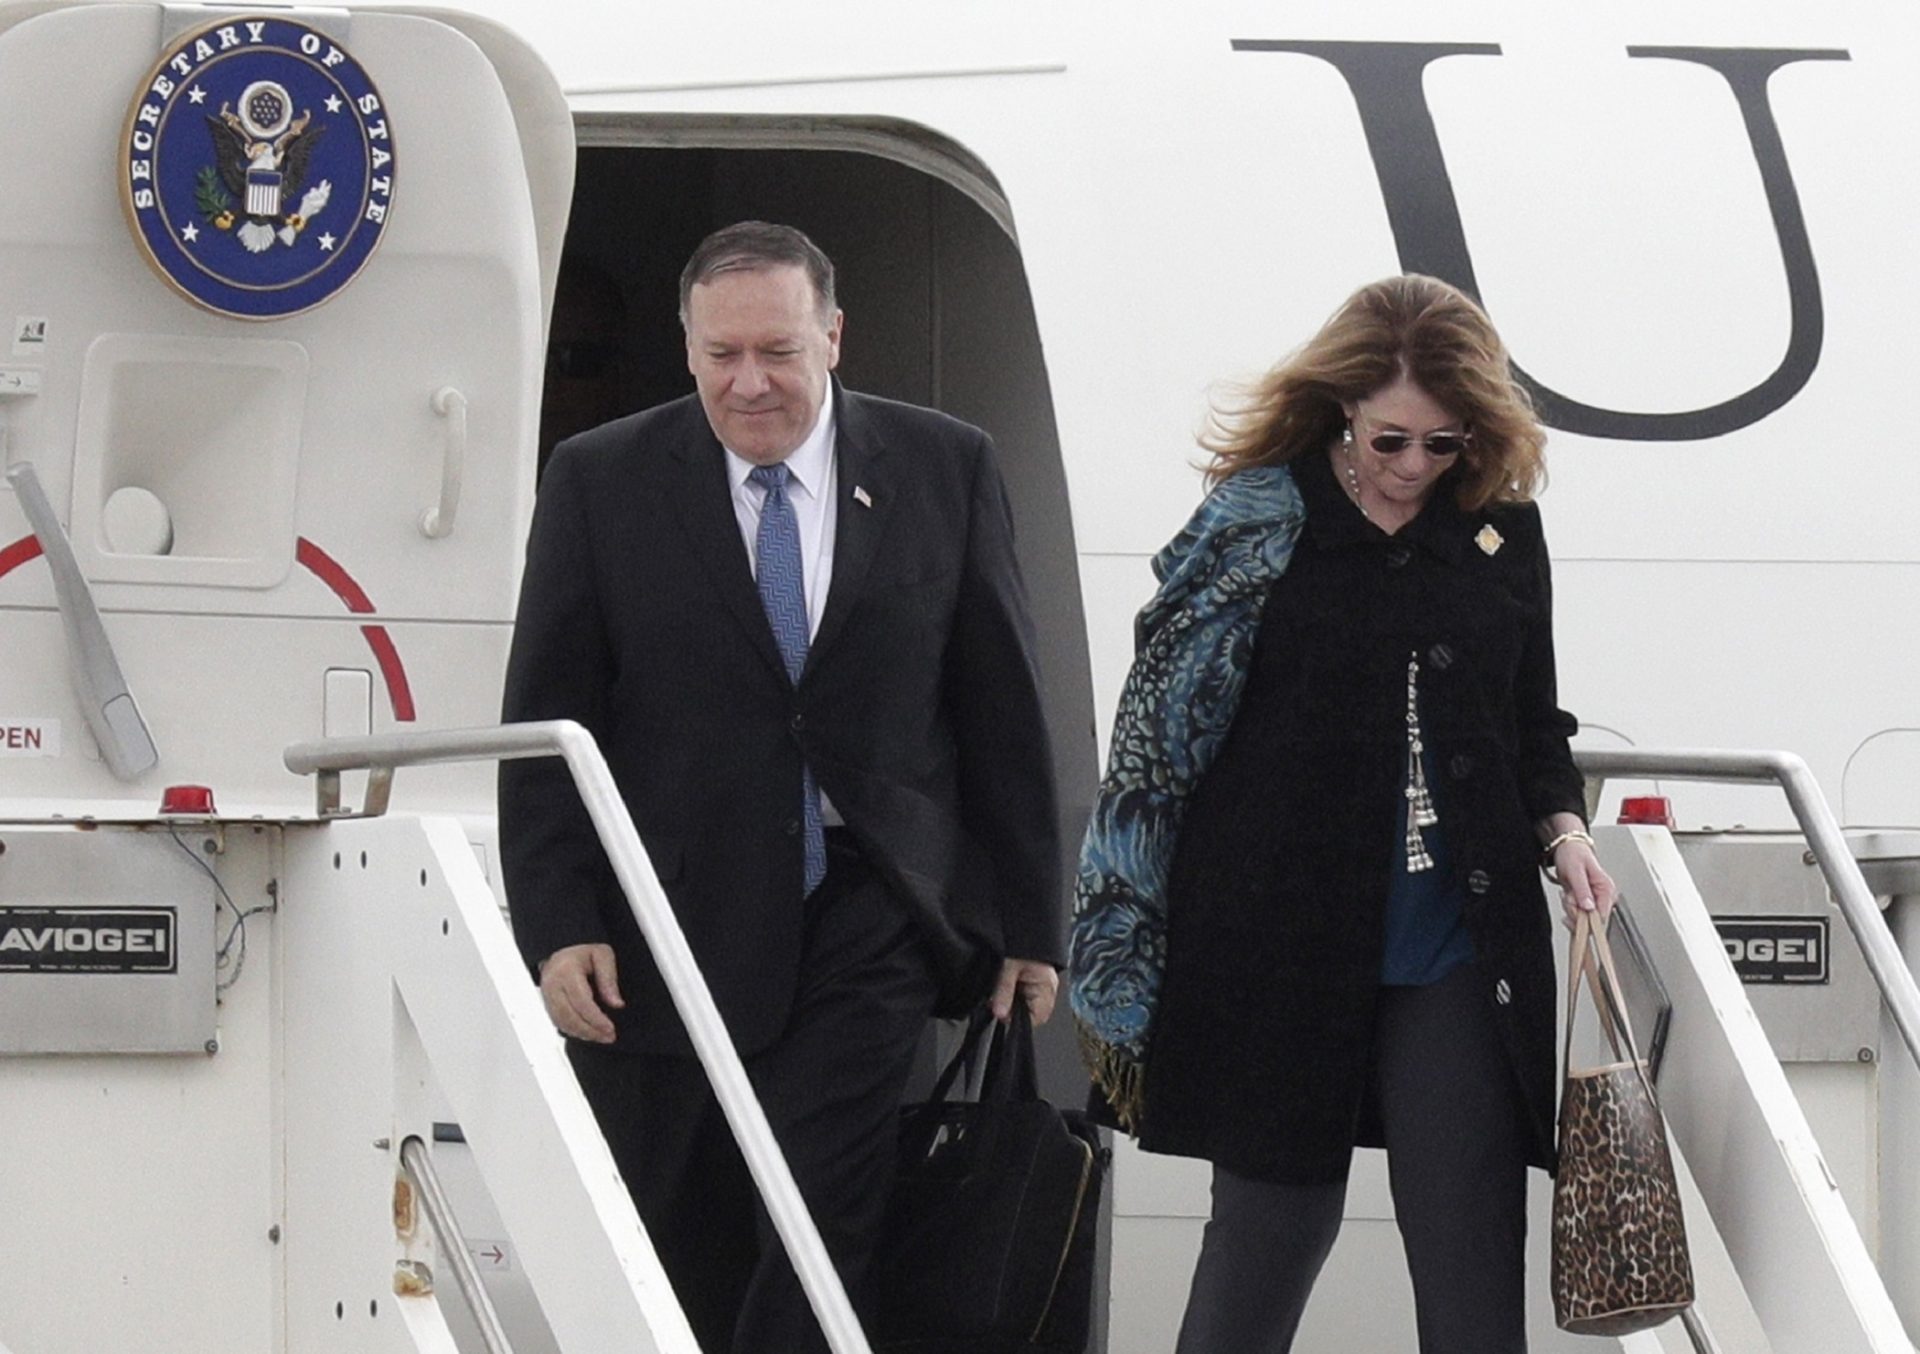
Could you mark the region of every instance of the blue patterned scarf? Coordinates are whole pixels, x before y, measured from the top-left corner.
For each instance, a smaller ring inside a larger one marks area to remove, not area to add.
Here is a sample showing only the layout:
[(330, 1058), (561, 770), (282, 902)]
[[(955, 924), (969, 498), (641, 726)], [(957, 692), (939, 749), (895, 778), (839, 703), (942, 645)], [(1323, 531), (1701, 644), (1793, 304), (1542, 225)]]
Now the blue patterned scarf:
[(1262, 608), (1270, 586), (1286, 569), (1305, 514), (1301, 497), (1285, 467), (1264, 467), (1238, 472), (1216, 486), (1184, 529), (1152, 561), (1160, 588), (1136, 620), (1136, 656), (1119, 698), (1106, 776), (1099, 789), (1079, 860), (1072, 928), (1070, 996), (1083, 1052), (1094, 1079), (1128, 1131), (1135, 1131), (1142, 1102), (1144, 1058), (1165, 966), (1168, 870), (1188, 799), (1217, 752), (1240, 703)]

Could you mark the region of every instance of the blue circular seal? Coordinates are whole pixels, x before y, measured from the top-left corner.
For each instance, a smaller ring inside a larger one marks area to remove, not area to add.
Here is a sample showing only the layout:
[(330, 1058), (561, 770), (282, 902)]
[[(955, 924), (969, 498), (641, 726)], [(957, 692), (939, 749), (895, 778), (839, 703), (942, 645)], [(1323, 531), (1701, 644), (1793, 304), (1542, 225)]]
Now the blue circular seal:
[(217, 21), (177, 39), (155, 65), (129, 111), (120, 152), (122, 198), (136, 239), (152, 264), (176, 290), (208, 309), (229, 317), (264, 320), (294, 315), (320, 305), (355, 279), (380, 241), (391, 213), (395, 165), (394, 137), (384, 102), (363, 69), (327, 35), (290, 19), (252, 15)]

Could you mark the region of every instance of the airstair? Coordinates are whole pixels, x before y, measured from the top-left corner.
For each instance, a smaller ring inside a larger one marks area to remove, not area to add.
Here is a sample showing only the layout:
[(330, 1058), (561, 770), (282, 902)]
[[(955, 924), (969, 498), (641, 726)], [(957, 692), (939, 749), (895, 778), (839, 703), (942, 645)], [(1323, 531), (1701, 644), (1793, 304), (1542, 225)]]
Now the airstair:
[[(1674, 834), (1660, 826), (1611, 826), (1596, 832), (1603, 861), (1614, 876), (1673, 1010), (1659, 1087), (1673, 1139), (1698, 1193), (1694, 1228), (1727, 1263), (1705, 1267), (1686, 1349), (1910, 1352), (1920, 1321), (1920, 1272), (1913, 1267), (1920, 1220), (1912, 1157), (1920, 1062), (1920, 995), (1915, 986), (1915, 889), (1920, 873), (1913, 842), (1884, 833), (1842, 834), (1804, 763), (1780, 753), (1605, 751), (1579, 754), (1589, 777), (1776, 783), (1785, 792), (1802, 834)], [(1768, 889), (1735, 862), (1756, 856), (1796, 900), (1785, 909), (1770, 906)], [(1824, 1143), (1808, 1116), (1819, 1112)]]
[[(70, 984), (9, 985), (7, 1051), (40, 1055), (1, 1059), (0, 1178), (10, 1203), (0, 1233), (0, 1338), (25, 1354), (135, 1347), (157, 1351), (362, 1350), (628, 1350), (694, 1354), (695, 1345), (461, 827), (449, 818), (382, 814), (396, 766), (549, 755), (565, 757), (835, 1354), (864, 1354), (868, 1346), (596, 745), (575, 724), (341, 740), (289, 749), (288, 768), (319, 776), (318, 811), (310, 821), (237, 822), (180, 815), (158, 821), (10, 823), (1, 835), (8, 900), (70, 913), (108, 889), (206, 922), (193, 939), (212, 941), (217, 912), (232, 943), (174, 947), (179, 979), (205, 1000), (142, 1012), (143, 1025), (68, 1020)], [(475, 1242), (435, 1164), (435, 1129), (453, 1113), (503, 1238)], [(498, 1312), (480, 1254), (489, 1247), (522, 1274), (536, 1314), (520, 1340)], [(342, 770), (372, 768), (366, 806), (352, 811), (339, 803)], [(226, 984), (215, 1034), (201, 1039), (218, 985)]]

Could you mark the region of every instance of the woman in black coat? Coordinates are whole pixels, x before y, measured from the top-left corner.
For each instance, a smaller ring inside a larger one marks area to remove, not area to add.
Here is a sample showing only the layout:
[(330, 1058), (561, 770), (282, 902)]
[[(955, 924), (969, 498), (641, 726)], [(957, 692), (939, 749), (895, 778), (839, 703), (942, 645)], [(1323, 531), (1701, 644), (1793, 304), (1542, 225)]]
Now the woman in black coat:
[(1143, 1148), (1212, 1160), (1215, 1199), (1179, 1345), (1180, 1354), (1285, 1350), (1341, 1221), (1352, 1147), (1384, 1145), (1414, 1285), (1423, 1353), (1524, 1351), (1525, 1167), (1553, 1164), (1555, 980), (1540, 866), (1555, 871), (1565, 909), (1611, 909), (1614, 891), (1584, 831), (1582, 781), (1567, 746), (1576, 721), (1557, 707), (1548, 559), (1536, 506), (1545, 436), (1486, 315), (1459, 291), (1427, 277), (1398, 277), (1365, 288), (1211, 428), (1212, 480), (1286, 465), (1305, 514), (1284, 569), (1265, 592), (1233, 722), (1187, 804), (1166, 881), (1165, 971), (1146, 1053), (1137, 1127)]

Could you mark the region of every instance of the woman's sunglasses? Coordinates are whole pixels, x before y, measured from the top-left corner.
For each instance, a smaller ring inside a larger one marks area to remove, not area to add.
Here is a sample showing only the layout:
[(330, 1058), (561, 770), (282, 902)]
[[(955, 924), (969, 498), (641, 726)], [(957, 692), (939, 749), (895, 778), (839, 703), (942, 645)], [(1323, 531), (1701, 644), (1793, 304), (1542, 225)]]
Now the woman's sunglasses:
[(1449, 458), (1458, 454), (1471, 444), (1472, 432), (1437, 431), (1418, 437), (1402, 432), (1387, 431), (1375, 433), (1367, 442), (1376, 453), (1386, 456), (1395, 456), (1416, 443), (1422, 444), (1428, 455), (1442, 459)]

